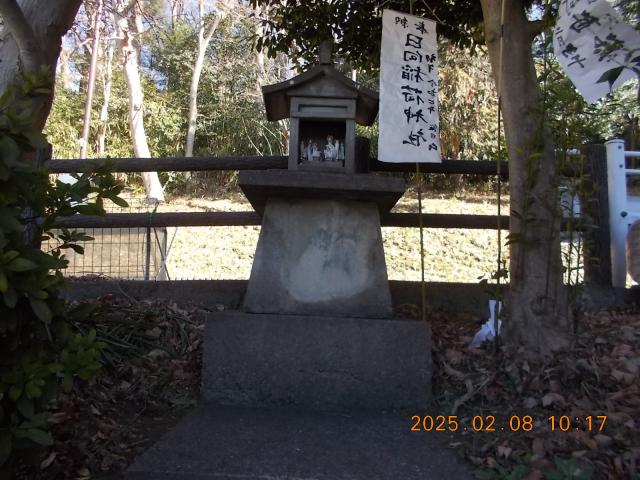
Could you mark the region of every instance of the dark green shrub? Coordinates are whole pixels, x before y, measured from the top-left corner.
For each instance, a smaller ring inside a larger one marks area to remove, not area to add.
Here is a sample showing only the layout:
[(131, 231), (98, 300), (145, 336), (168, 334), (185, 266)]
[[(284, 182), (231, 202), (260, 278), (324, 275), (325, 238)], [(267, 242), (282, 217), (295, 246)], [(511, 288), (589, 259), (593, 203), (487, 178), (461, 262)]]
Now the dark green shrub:
[[(35, 150), (46, 145), (44, 137), (30, 127), (34, 102), (47, 93), (44, 74), (24, 75), (23, 83), (0, 97), (0, 477), (4, 478), (19, 459), (36, 458), (41, 449), (53, 443), (47, 427), (47, 407), (61, 387), (68, 391), (72, 389), (74, 378), (88, 379), (100, 366), (99, 360), (102, 346), (91, 332), (86, 336), (71, 333), (69, 326), (70, 313), (60, 293), (66, 281), (60, 271), (68, 265), (62, 252), (70, 248), (82, 254), (82, 248), (73, 242), (89, 239), (80, 232), (63, 229), (58, 237), (53, 233), (57, 218), (77, 214), (104, 214), (103, 199), (109, 199), (118, 203), (124, 202), (117, 197), (122, 189), (108, 172), (77, 175), (74, 185), (50, 181), (45, 167), (35, 168), (33, 159)], [(59, 244), (50, 251), (40, 251), (40, 240), (45, 238), (56, 238)]]

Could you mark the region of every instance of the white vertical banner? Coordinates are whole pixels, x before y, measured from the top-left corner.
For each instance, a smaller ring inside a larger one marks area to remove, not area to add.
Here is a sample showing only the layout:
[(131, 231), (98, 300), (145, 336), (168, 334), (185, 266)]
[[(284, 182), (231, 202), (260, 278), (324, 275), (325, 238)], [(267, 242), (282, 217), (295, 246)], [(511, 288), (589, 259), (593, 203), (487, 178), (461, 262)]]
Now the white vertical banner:
[(380, 98), (378, 160), (385, 162), (430, 163), (441, 162), (439, 135), (437, 48), (436, 31), (436, 23), (430, 20), (390, 10), (383, 10), (383, 20), (380, 71)]
[(594, 102), (629, 80), (636, 77), (640, 67), (640, 33), (624, 21), (613, 7), (605, 0), (560, 0), (558, 18), (553, 34), (554, 51), (564, 71), (588, 103)]

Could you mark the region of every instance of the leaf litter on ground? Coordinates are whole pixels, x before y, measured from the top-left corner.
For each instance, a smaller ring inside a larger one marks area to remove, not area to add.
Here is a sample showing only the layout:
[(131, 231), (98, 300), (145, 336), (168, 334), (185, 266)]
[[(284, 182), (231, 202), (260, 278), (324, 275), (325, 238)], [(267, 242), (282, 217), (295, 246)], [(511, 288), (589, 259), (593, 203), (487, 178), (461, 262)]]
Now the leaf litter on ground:
[[(476, 416), (487, 425), (487, 416), (495, 417), (496, 432), (467, 430), (450, 433), (450, 443), (457, 448), (477, 467), (476, 476), (482, 479), (597, 479), (640, 478), (640, 309), (630, 308), (579, 314), (578, 329), (573, 346), (542, 367), (534, 366), (502, 349), (497, 362), (492, 342), (487, 342), (480, 348), (469, 348), (470, 337), (480, 326), (479, 320), (464, 316), (457, 318), (437, 313), (432, 316), (434, 368), (434, 390), (438, 407), (443, 415), (457, 415), (461, 424), (469, 427)], [(565, 432), (559, 428), (558, 421), (562, 415), (571, 419), (570, 429)], [(533, 420), (531, 431), (523, 431), (525, 415)], [(585, 429), (587, 416), (592, 416), (592, 432)], [(551, 431), (550, 416), (555, 416), (555, 430)], [(521, 427), (511, 432), (509, 421), (512, 416), (513, 427)], [(601, 430), (601, 415), (607, 417)]]
[[(495, 426), (507, 426), (506, 431), (463, 431), (439, 433), (474, 466), (479, 479), (595, 479), (640, 478), (640, 389), (638, 385), (640, 366), (640, 310), (633, 308), (597, 312), (580, 316), (574, 346), (541, 368), (502, 353), (496, 363), (492, 344), (486, 343), (480, 348), (469, 348), (472, 336), (484, 320), (465, 314), (454, 315), (435, 312), (430, 315), (433, 337), (435, 410), (444, 415), (456, 415), (462, 424), (470, 427), (473, 417), (496, 416)], [(24, 470), (21, 478), (45, 479), (86, 478), (116, 478), (134, 458), (174, 425), (196, 402), (200, 380), (203, 321), (200, 308), (180, 308), (174, 303), (160, 300), (138, 301), (132, 298), (124, 300), (107, 296), (100, 299), (101, 313), (79, 329), (95, 328), (101, 341), (107, 344), (102, 371), (88, 383), (79, 384), (52, 407), (50, 421), (55, 442), (38, 465)], [(574, 417), (606, 415), (607, 419), (601, 432), (594, 424), (594, 432), (550, 430), (547, 418), (552, 415)], [(533, 431), (509, 431), (509, 417), (522, 419), (528, 415), (533, 419)], [(399, 306), (398, 315), (415, 318), (420, 310), (414, 305)]]
[(52, 406), (49, 419), (54, 440), (54, 444), (38, 465), (23, 468), (18, 477), (25, 479), (63, 479), (116, 478), (136, 456), (153, 443), (196, 404), (200, 384), (202, 331), (203, 327), (202, 309), (196, 307), (182, 308), (170, 301), (154, 300), (117, 299), (110, 295), (98, 299), (98, 313), (74, 326), (80, 331), (96, 330), (98, 340), (104, 343), (103, 367), (90, 382), (76, 382), (72, 392), (61, 396)]

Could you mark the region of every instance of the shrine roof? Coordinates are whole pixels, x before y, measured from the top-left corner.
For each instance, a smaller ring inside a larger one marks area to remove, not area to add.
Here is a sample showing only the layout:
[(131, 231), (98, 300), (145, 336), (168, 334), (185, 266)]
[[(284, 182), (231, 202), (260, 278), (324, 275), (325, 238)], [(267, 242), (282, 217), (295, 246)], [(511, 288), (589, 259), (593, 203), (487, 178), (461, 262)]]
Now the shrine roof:
[(273, 121), (290, 118), (290, 101), (292, 97), (306, 97), (352, 99), (356, 99), (356, 113), (355, 120), (358, 124), (367, 126), (373, 124), (378, 112), (378, 93), (358, 84), (346, 77), (332, 66), (327, 64), (320, 64), (314, 66), (305, 72), (283, 82), (262, 87), (263, 96), (268, 120)]

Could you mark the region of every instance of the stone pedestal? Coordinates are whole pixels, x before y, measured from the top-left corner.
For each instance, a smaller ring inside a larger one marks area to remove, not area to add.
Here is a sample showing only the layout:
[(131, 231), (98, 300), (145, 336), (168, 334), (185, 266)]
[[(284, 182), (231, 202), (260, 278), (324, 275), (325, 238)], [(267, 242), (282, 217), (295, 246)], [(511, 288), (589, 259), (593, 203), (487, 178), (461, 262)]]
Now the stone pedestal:
[(383, 249), (378, 209), (373, 202), (344, 201), (312, 199), (272, 198), (267, 201), (263, 217), (262, 227), (243, 308), (245, 312), (325, 315), (334, 316), (388, 318), (392, 315), (391, 299)]

